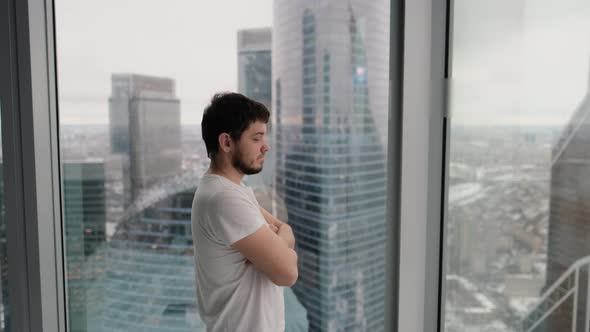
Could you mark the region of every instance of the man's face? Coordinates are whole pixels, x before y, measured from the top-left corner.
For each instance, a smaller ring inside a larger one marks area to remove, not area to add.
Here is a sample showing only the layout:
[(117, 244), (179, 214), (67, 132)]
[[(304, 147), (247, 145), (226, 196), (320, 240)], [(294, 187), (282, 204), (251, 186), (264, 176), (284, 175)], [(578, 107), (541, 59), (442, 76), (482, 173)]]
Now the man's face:
[(265, 137), (266, 131), (266, 124), (262, 122), (256, 121), (249, 126), (242, 134), (240, 140), (236, 142), (234, 152), (232, 156), (232, 165), (241, 172), (246, 175), (250, 175), (259, 173), (263, 169), (264, 155), (270, 148), (266, 143)]

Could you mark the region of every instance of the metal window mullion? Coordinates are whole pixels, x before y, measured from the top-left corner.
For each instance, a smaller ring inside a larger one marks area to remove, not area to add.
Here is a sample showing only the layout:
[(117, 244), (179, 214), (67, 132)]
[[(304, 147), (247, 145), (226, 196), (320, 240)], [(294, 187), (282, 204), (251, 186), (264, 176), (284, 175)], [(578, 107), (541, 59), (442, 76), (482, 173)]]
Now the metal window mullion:
[(446, 291), (446, 243), (448, 214), (448, 184), (449, 174), (451, 125), (449, 107), (449, 101), (451, 70), (451, 28), (452, 0), (439, 1), (431, 0), (431, 69), (430, 92), (431, 100), (429, 149), (428, 209), (425, 288), (424, 309), (424, 331), (444, 331), (444, 326)]
[(403, 136), (403, 96), (405, 37), (405, 22), (406, 0), (391, 0), (390, 5), (390, 21), (389, 84), (388, 131), (387, 162), (387, 177), (386, 236), (386, 263), (385, 276), (386, 284), (384, 331), (398, 331), (399, 327), (400, 300), (400, 258), (401, 204), (401, 195), (402, 181), (401, 177)]
[(15, 110), (19, 109), (16, 40), (16, 29), (15, 0), (10, 0), (3, 3), (4, 6), (0, 12), (0, 22), (5, 22), (0, 29), (0, 47), (6, 51), (0, 53), (0, 72), (6, 74), (0, 76), (0, 102), (2, 133), (3, 167), (4, 195), (6, 231), (8, 264), (8, 286), (9, 308), (5, 308), (4, 312), (9, 314), (8, 328), (14, 331), (30, 331), (29, 322), (29, 300), (24, 223), (21, 222), (24, 217), (22, 182), (22, 166), (20, 134), (20, 116)]
[(15, 319), (10, 331), (65, 331), (62, 252), (61, 243), (61, 210), (59, 180), (59, 167), (57, 139), (57, 127), (53, 25), (53, 4), (51, 0), (34, 0), (22, 1), (10, 0), (13, 10), (10, 14), (13, 23), (9, 26), (14, 28), (10, 64), (12, 79), (11, 88), (12, 102), (9, 109), (3, 109), (3, 117), (10, 121), (5, 125), (10, 131), (4, 135), (7, 139), (9, 164), (5, 173), (9, 192), (7, 227), (9, 244), (10, 278), (11, 283), (9, 292), (23, 296), (17, 300), (11, 296), (11, 312)]
[[(439, 331), (443, 328), (444, 298), (444, 257), (441, 253), (444, 244), (445, 228), (448, 149), (447, 83), (446, 76), (448, 69), (448, 1), (426, 0), (406, 1), (403, 15), (408, 18), (403, 27), (403, 74), (399, 76), (402, 86), (399, 104), (403, 114), (400, 118), (401, 125), (391, 129), (401, 131), (400, 145), (402, 151), (397, 155), (388, 156), (394, 163), (401, 162), (401, 176), (390, 180), (399, 182), (397, 189), (401, 191), (399, 207), (397, 246), (397, 276), (399, 300), (397, 330), (402, 331)], [(401, 84), (392, 77), (393, 86)], [(389, 132), (395, 136), (400, 133)], [(392, 1), (392, 13), (395, 6)], [(392, 49), (392, 56), (397, 53)], [(396, 161), (396, 156), (402, 160)]]

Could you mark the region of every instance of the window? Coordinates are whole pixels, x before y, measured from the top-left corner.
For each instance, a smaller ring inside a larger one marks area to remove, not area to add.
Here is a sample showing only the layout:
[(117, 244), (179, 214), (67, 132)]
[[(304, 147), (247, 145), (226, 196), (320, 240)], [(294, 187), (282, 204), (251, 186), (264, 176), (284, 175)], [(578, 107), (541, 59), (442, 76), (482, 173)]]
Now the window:
[(142, 1), (81, 3), (70, 0), (55, 0), (56, 36), (62, 167), (68, 322), (71, 331), (205, 331), (196, 309), (192, 238), (189, 231), (192, 196), (209, 163), (200, 131), (201, 112), (216, 91), (236, 90), (264, 103), (272, 113), (267, 135), (271, 148), (262, 173), (244, 179), (255, 191), (260, 204), (293, 226), (298, 244), (300, 279), (292, 289), (285, 289), (287, 329), (297, 331), (384, 330), (386, 194), (386, 169), (389, 57), (389, 1), (277, 1), (197, 3), (193, 1), (149, 2)]
[(446, 241), (443, 245), (446, 257), (444, 312), (444, 331), (575, 331), (588, 329), (590, 313), (589, 283), (590, 251), (589, 239), (590, 193), (590, 102), (588, 81), (590, 70), (590, 6), (587, 1), (570, 0), (557, 3), (546, 1), (454, 1), (452, 33), (452, 85), (450, 110), (451, 118)]

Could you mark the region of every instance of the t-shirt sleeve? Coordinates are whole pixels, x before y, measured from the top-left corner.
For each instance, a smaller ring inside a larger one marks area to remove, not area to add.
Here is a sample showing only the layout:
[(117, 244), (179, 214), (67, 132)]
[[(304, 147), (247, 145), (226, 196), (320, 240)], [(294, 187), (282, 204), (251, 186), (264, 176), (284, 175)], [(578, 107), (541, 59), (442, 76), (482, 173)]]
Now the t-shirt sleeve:
[(226, 245), (230, 245), (243, 238), (253, 233), (265, 224), (264, 218), (256, 204), (248, 199), (244, 194), (237, 192), (221, 192), (209, 198), (208, 217), (210, 226), (214, 234)]

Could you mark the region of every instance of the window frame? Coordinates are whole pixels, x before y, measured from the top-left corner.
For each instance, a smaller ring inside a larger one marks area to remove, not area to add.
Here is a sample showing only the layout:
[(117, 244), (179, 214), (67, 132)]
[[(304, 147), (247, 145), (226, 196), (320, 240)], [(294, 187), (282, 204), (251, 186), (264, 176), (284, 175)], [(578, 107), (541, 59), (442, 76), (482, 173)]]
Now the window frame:
[[(388, 234), (388, 248), (393, 248), (387, 277), (390, 287), (388, 294), (394, 294), (387, 302), (395, 305), (388, 311), (396, 313), (397, 324), (387, 326), (399, 331), (418, 331), (431, 332), (444, 330), (444, 304), (445, 284), (443, 280), (445, 269), (446, 214), (448, 186), (448, 152), (450, 132), (447, 95), (449, 91), (451, 55), (450, 51), (452, 12), (452, 0), (413, 0), (403, 2), (404, 21), (403, 28), (403, 73), (391, 74), (392, 81), (402, 75), (401, 100), (390, 102), (389, 156), (388, 167), (401, 170), (388, 173), (388, 193), (392, 207), (388, 215), (392, 228)], [(400, 94), (391, 92), (390, 99)], [(391, 55), (395, 51), (392, 44)], [(396, 1), (392, 1), (392, 8)]]
[(0, 65), (7, 74), (0, 76), (0, 93), (2, 105), (2, 146), (5, 165), (4, 172), (6, 199), (7, 244), (9, 271), (10, 331), (66, 331), (65, 322), (64, 274), (61, 235), (60, 171), (58, 151), (58, 129), (53, 14), (53, 0), (5, 0), (1, 12), (3, 25), (0, 34), (0, 42), (7, 51), (1, 54)]

